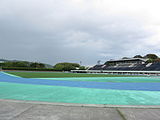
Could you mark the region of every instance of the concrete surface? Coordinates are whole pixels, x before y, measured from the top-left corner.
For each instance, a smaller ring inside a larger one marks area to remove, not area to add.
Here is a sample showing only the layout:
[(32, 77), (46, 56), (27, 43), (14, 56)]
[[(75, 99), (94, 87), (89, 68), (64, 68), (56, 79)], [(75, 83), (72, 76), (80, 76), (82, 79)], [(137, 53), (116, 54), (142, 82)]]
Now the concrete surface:
[(24, 101), (14, 100), (2, 100), (1, 98), (0, 103), (0, 120), (160, 120), (160, 108), (156, 106), (114, 106), (98, 105), (90, 105), (70, 104), (61, 104), (41, 102)]

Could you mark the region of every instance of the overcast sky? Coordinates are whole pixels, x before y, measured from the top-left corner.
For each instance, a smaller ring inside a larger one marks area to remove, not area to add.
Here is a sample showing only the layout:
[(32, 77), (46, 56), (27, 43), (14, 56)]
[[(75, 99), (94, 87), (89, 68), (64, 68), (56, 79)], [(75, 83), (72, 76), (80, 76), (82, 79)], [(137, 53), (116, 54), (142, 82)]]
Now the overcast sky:
[(148, 53), (154, 53), (160, 55), (160, 6), (160, 0), (0, 0), (0, 58), (24, 60), (48, 63), (53, 65), (58, 62), (77, 62), (82, 61), (82, 65), (94, 65), (99, 60), (104, 61), (111, 59), (117, 59), (125, 56), (127, 57), (131, 57), (137, 54), (144, 55)]

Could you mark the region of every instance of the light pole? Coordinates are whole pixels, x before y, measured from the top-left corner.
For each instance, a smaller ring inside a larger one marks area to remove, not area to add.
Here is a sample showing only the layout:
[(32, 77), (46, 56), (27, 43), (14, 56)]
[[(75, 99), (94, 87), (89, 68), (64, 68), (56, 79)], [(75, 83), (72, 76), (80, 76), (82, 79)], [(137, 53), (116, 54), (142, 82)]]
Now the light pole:
[(82, 65), (82, 61), (80, 61), (80, 67)]

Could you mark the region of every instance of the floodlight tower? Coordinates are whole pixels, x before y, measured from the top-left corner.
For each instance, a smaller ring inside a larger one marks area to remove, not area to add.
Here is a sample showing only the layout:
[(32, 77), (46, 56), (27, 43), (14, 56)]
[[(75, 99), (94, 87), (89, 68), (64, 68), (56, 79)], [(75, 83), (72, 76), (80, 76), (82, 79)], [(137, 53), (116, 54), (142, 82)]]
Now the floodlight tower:
[(82, 61), (80, 61), (80, 65), (82, 65)]
[(0, 71), (2, 71), (2, 64), (0, 67)]

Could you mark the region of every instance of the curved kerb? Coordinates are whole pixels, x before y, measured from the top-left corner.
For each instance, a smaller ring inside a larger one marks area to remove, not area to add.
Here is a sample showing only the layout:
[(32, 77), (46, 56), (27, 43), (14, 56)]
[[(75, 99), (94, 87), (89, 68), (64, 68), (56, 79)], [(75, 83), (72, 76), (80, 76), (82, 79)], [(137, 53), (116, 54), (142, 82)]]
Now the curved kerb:
[(22, 103), (28, 103), (32, 104), (47, 105), (61, 106), (76, 107), (89, 107), (104, 108), (139, 108), (144, 109), (148, 108), (151, 109), (155, 109), (160, 108), (160, 105), (117, 105), (101, 104), (87, 104), (71, 103), (63, 103), (47, 102), (35, 101), (19, 100), (4, 99), (0, 99), (0, 102), (7, 102)]

